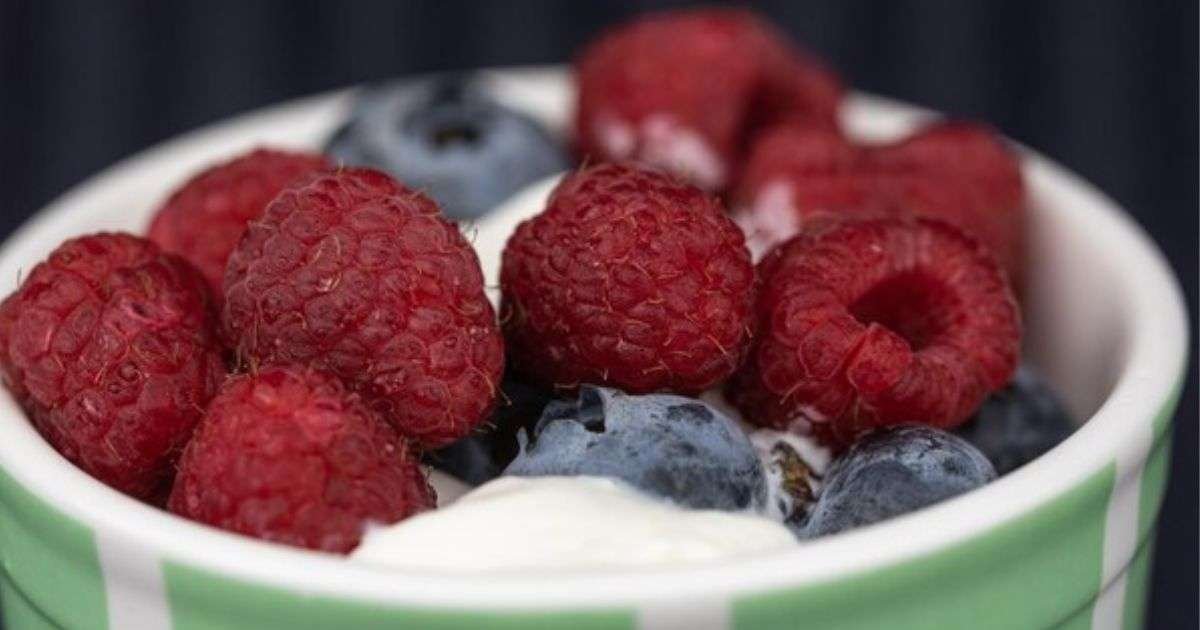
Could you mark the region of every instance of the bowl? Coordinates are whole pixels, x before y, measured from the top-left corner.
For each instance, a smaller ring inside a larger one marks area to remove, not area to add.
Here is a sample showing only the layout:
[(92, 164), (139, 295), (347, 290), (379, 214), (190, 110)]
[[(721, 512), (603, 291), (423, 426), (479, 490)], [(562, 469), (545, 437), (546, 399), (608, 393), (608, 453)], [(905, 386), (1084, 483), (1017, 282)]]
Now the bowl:
[[(1022, 149), (1031, 202), (1026, 355), (1061, 392), (1072, 413), (1086, 421), (1070, 438), (1042, 457), (979, 490), (883, 523), (809, 542), (786, 551), (700, 565), (639, 570), (471, 575), (398, 571), (245, 538), (180, 519), (123, 496), (66, 462), (37, 434), (9, 395), (0, 396), (0, 602), (5, 628), (256, 628), (553, 628), (590, 629), (751, 628), (1131, 628), (1141, 628), (1155, 525), (1167, 477), (1171, 423), (1185, 368), (1187, 333), (1180, 289), (1155, 245), (1112, 201), (1075, 175), (1031, 151)], [(0, 249), (0, 274), (11, 291), (20, 275), (67, 237), (99, 230), (143, 231), (151, 212), (168, 191), (199, 167), (257, 144), (317, 148), (349, 108), (351, 93), (341, 92), (284, 103), (189, 133), (124, 160), (68, 192), (25, 224)], [(484, 77), (497, 99), (525, 110), (561, 134), (570, 108), (570, 82), (561, 67), (485, 71)], [(892, 138), (931, 114), (878, 98), (854, 94), (844, 109), (845, 124), (855, 137)], [(473, 229), (485, 272), (493, 279), (504, 240), (517, 220), (537, 210), (550, 185), (542, 182), (516, 196)]]

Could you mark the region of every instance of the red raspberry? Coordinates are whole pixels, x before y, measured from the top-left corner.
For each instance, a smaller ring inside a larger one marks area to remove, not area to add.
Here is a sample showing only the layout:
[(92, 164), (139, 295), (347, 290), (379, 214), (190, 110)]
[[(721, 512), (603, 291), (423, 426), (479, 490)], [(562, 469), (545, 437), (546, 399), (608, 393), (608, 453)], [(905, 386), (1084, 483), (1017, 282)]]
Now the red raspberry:
[(669, 170), (710, 191), (723, 189), (732, 178), (747, 140), (759, 126), (784, 120), (834, 127), (842, 89), (838, 80), (817, 61), (797, 49), (769, 24), (750, 11), (731, 9), (703, 9), (666, 12), (644, 17), (607, 32), (587, 47), (577, 64), (578, 99), (575, 123), (578, 147), (582, 155), (614, 160), (635, 159)]
[(358, 545), (367, 522), (392, 523), (434, 506), (436, 497), (414, 455), (393, 428), (352, 394), (335, 377), (306, 369), (280, 366), (229, 378), (221, 387), (181, 459), (177, 478), (167, 508), (181, 516), (245, 535), (311, 549), (347, 553)]
[(0, 358), (7, 386), (27, 411), (33, 424), (57, 451), (97, 479), (132, 496), (148, 500), (160, 497), (169, 486), (177, 457), (225, 372), (204, 280), (185, 260), (163, 252), (149, 241), (126, 234), (97, 234), (66, 241), (32, 271), (22, 286), (0, 306)]
[(441, 446), (465, 435), (491, 412), (503, 367), (503, 344), (492, 307), (485, 295), (478, 257), (456, 227), (441, 218), (437, 204), (427, 197), (404, 187), (383, 173), (368, 168), (316, 173), (286, 189), (268, 207), (260, 220), (252, 223), (229, 260), (223, 320), (227, 341), (248, 364), (295, 363), (325, 369), (344, 379), (374, 409), (393, 422), (401, 433), (426, 447)]
[(759, 336), (744, 369), (730, 382), (726, 393), (750, 423), (777, 428), (811, 429), (833, 445), (845, 445), (871, 428), (917, 422), (947, 429), (967, 420), (988, 394), (1009, 382), (1018, 361), (1021, 326), (1017, 305), (1003, 272), (983, 248), (950, 224), (927, 218), (880, 218), (842, 221), (806, 230), (768, 255), (759, 265), (761, 285), (757, 306)]
[(203, 273), (214, 293), (219, 299), (227, 259), (249, 222), (259, 217), (266, 206), (289, 182), (304, 174), (331, 166), (324, 156), (264, 149), (257, 149), (248, 153), (200, 172), (176, 189), (157, 211), (150, 226), (148, 236), (163, 249), (184, 256)]
[(1024, 188), (1018, 159), (994, 132), (983, 126), (958, 122), (935, 123), (899, 142), (880, 146), (857, 146), (833, 131), (782, 125), (765, 133), (755, 144), (734, 198), (735, 217), (745, 230), (752, 250), (760, 253), (796, 234), (805, 222), (818, 215), (914, 214), (939, 218), (953, 223), (988, 245), (1013, 279), (1020, 278), (1024, 224)]
[(662, 390), (697, 393), (715, 385), (731, 374), (744, 357), (751, 335), (754, 273), (740, 230), (725, 216), (719, 202), (696, 188), (660, 174), (610, 162), (568, 175), (555, 189), (543, 214), (521, 224), (506, 245), (502, 261), (503, 323), (515, 367), (546, 386), (573, 387), (581, 383), (608, 384), (634, 393)]

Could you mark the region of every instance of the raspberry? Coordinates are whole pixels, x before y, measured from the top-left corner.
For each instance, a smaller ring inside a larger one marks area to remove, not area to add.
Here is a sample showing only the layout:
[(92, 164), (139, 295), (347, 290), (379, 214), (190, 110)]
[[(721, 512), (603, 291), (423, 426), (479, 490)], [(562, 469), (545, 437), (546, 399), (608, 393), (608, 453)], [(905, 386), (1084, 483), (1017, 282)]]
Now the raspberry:
[(760, 333), (745, 366), (730, 383), (726, 393), (751, 423), (776, 428), (809, 429), (834, 446), (845, 445), (872, 428), (916, 422), (946, 429), (962, 423), (978, 408), (987, 394), (1006, 385), (1017, 365), (1021, 330), (1017, 305), (1004, 274), (983, 247), (948, 223), (926, 218), (878, 218), (840, 221), (808, 229), (772, 252), (759, 264), (761, 287), (756, 308)]
[(740, 230), (723, 214), (721, 203), (696, 188), (661, 174), (610, 162), (570, 174), (557, 186), (544, 213), (520, 225), (505, 247), (502, 264), (502, 320), (515, 367), (543, 385), (571, 388), (582, 383), (604, 384), (639, 393), (661, 390), (696, 393), (713, 386), (731, 374), (744, 357), (751, 335), (754, 273)]
[(228, 267), (223, 320), (227, 343), (236, 348), (241, 361), (253, 365), (295, 363), (327, 370), (340, 377), (404, 435), (425, 447), (441, 446), (469, 433), (492, 409), (503, 366), (503, 343), (492, 306), (484, 295), (482, 273), (474, 251), (454, 225), (440, 218), (438, 206), (428, 197), (408, 189), (381, 172), (366, 168), (316, 173), (286, 189), (267, 207), (261, 219), (252, 223), (231, 256)]
[(204, 280), (185, 260), (163, 252), (149, 241), (127, 234), (97, 234), (69, 240), (58, 247), (0, 307), (0, 354), (6, 385), (26, 410), (34, 426), (58, 452), (97, 479), (136, 498), (153, 501), (169, 488), (174, 463), (225, 371)]
[(179, 471), (167, 508), (181, 516), (249, 536), (316, 550), (347, 553), (358, 545), (367, 522), (392, 523), (434, 506), (436, 497), (407, 442), (334, 376), (300, 368), (280, 366), (231, 377), (222, 385), (180, 461)]
[(576, 65), (578, 96), (575, 125), (578, 148), (583, 155), (612, 160), (634, 159), (669, 170), (710, 191), (722, 190), (733, 178), (746, 142), (757, 128), (770, 123), (786, 121), (833, 127), (842, 90), (838, 80), (808, 54), (798, 50), (768, 23), (749, 11), (732, 9), (701, 9), (659, 13), (633, 21), (603, 35), (587, 47)]
[(156, 213), (149, 229), (148, 237), (165, 250), (184, 256), (203, 273), (214, 293), (219, 299), (227, 259), (249, 222), (259, 217), (266, 206), (289, 182), (304, 174), (331, 167), (324, 156), (264, 149), (257, 149), (248, 153), (198, 173), (173, 192)]
[(917, 214), (950, 221), (990, 247), (1012, 278), (1020, 278), (1024, 221), (1024, 189), (1018, 159), (989, 128), (968, 123), (946, 122), (934, 124), (897, 143), (877, 146), (856, 146), (835, 131), (784, 125), (765, 132), (755, 144), (734, 196), (735, 217), (747, 232), (752, 251), (762, 252), (796, 234), (805, 222), (822, 215), (848, 216)]

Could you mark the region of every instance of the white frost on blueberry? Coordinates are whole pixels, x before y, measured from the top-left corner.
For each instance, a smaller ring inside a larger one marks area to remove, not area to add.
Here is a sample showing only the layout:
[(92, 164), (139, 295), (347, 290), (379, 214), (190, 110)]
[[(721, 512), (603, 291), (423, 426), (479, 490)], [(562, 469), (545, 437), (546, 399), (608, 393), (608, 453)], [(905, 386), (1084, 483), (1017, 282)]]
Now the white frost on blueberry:
[(629, 567), (668, 566), (712, 561), (783, 549), (798, 544), (790, 531), (780, 523), (750, 514), (711, 510), (687, 510), (650, 497), (611, 479), (592, 477), (502, 477), (473, 490), (448, 507), (418, 515), (387, 528), (372, 528), (352, 556), (356, 560), (403, 569), (428, 569), (454, 571), (575, 570)]
[(696, 399), (666, 394), (629, 395), (613, 389), (584, 385), (575, 401), (557, 401), (548, 406), (532, 435), (518, 434), (519, 453), (503, 474), (523, 476), (591, 475), (620, 479), (644, 492), (675, 501), (678, 505), (701, 509), (762, 510), (767, 498), (766, 478), (759, 456), (740, 426), (717, 410)]

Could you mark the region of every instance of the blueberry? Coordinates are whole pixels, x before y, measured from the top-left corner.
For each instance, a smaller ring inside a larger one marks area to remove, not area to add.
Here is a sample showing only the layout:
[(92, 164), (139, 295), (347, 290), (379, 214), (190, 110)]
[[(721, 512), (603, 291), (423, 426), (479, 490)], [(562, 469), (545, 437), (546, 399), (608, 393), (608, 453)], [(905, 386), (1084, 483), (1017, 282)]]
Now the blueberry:
[(959, 435), (971, 442), (991, 460), (998, 473), (1003, 475), (1025, 464), (1046, 452), (1068, 437), (1074, 431), (1074, 423), (1053, 391), (1030, 368), (1022, 367), (1008, 387), (990, 397), (971, 420), (957, 431)]
[(700, 400), (670, 394), (628, 395), (613, 389), (584, 386), (575, 401), (556, 401), (547, 406), (531, 437), (521, 434), (522, 450), (504, 473), (517, 476), (588, 475), (620, 479), (641, 490), (690, 508), (761, 511), (765, 508), (767, 490), (764, 470), (749, 439), (733, 421)]
[(497, 477), (518, 453), (517, 431), (532, 428), (541, 416), (543, 409), (551, 399), (550, 393), (540, 388), (506, 377), (501, 386), (501, 393), (496, 409), (485, 423), (470, 435), (440, 449), (426, 453), (424, 457), (426, 463), (472, 485), (480, 485)]
[(924, 426), (904, 426), (873, 433), (856, 443), (833, 463), (825, 475), (820, 493), (801, 532), (803, 537), (817, 537), (877, 522), (933, 504), (983, 485), (997, 476), (988, 459), (968, 442), (950, 433)]
[(395, 83), (368, 89), (361, 94), (349, 121), (333, 135), (325, 150), (330, 156), (346, 164), (384, 169), (412, 188), (422, 190), (439, 202), (448, 217), (462, 219), (481, 216), (524, 186), (543, 177), (567, 169), (568, 163), (562, 149), (533, 119), (495, 103), (478, 83), (462, 78), (444, 77)]

